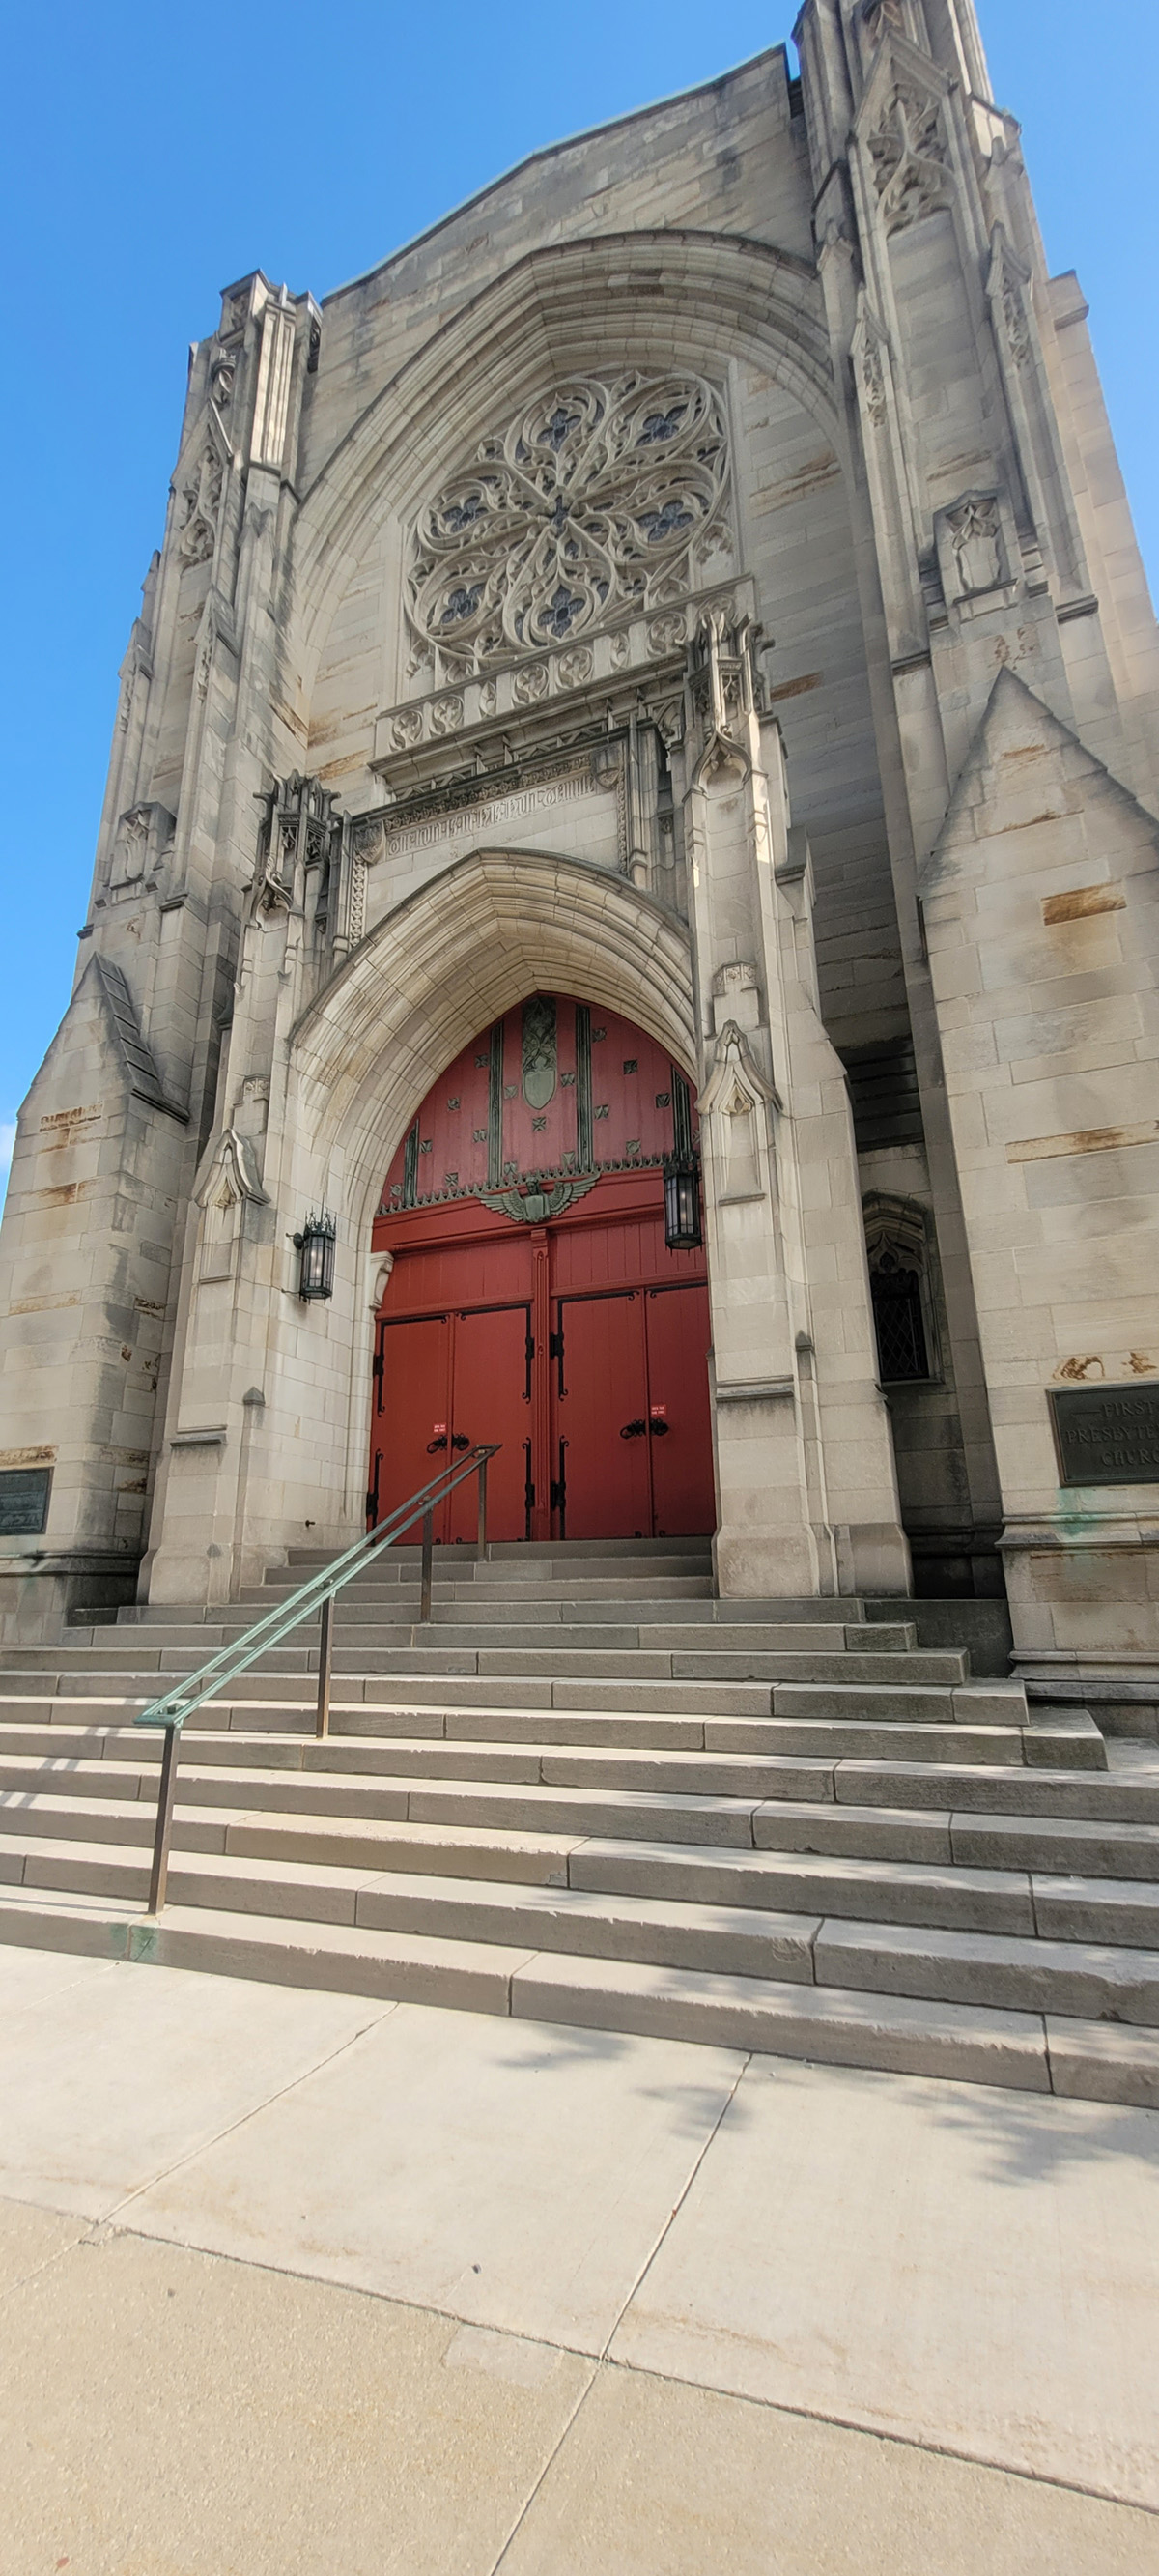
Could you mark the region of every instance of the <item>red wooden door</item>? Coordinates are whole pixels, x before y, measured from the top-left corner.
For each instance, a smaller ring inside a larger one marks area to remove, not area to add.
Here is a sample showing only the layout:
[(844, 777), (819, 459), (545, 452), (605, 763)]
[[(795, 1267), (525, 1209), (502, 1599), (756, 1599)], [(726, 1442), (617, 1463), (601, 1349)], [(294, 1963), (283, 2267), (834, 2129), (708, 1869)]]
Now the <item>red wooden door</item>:
[[(570, 995), (529, 994), (459, 1052), (421, 1104), (386, 1176), (373, 1247), (394, 1256), (379, 1329), (369, 1478), (380, 1516), (477, 1443), (502, 1444), (489, 1474), (489, 1532), (497, 1540), (695, 1534), (712, 1529), (714, 1505), (707, 1376), (708, 1304), (703, 1252), (665, 1248), (661, 1158), (695, 1141), (695, 1113), (687, 1078), (658, 1043), (621, 1016)], [(477, 1527), (477, 1488), (467, 1480), (437, 1515), (439, 1541), (473, 1541)], [(580, 1194), (547, 1213), (574, 1181)]]
[(714, 1485), (707, 1368), (710, 1323), (707, 1288), (703, 1282), (689, 1282), (673, 1288), (648, 1288), (644, 1300), (648, 1352), (649, 1446), (652, 1481), (652, 1526), (655, 1536), (704, 1534), (714, 1523)]
[[(520, 1540), (528, 1537), (529, 1491), (531, 1484), (531, 1321), (529, 1304), (519, 1303), (501, 1307), (464, 1310), (454, 1315), (451, 1423), (452, 1456), (463, 1457), (478, 1443), (501, 1443), (500, 1454), (489, 1463), (486, 1524), (490, 1540)], [(471, 1476), (449, 1497), (447, 1537), (454, 1541), (476, 1541), (478, 1521), (478, 1481)]]
[(569, 1539), (651, 1534), (647, 1375), (643, 1293), (629, 1289), (604, 1296), (561, 1298), (556, 1305), (552, 1462), (557, 1492), (556, 1535)]
[[(450, 1460), (451, 1320), (445, 1313), (416, 1319), (389, 1320), (380, 1323), (372, 1434), (372, 1468), (368, 1510), (374, 1521), (381, 1521), (442, 1470)], [(435, 1536), (444, 1537), (445, 1508), (436, 1518)], [(415, 1529), (403, 1543), (415, 1543), (422, 1531)]]

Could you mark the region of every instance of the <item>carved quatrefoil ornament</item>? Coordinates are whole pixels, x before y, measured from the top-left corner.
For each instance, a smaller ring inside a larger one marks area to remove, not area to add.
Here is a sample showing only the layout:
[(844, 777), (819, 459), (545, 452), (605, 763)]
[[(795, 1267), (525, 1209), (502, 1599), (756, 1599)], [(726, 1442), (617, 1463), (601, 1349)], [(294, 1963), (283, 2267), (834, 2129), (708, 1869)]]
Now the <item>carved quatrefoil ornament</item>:
[(728, 507), (727, 435), (721, 397), (701, 378), (628, 376), (610, 385), (582, 378), (561, 384), (475, 448), (472, 457), (422, 510), (412, 536), (407, 609), (416, 644), (411, 669), (430, 668), (436, 646), (444, 676), (460, 678), (489, 664), (573, 639), (618, 610), (652, 612), (732, 568), (733, 553)]

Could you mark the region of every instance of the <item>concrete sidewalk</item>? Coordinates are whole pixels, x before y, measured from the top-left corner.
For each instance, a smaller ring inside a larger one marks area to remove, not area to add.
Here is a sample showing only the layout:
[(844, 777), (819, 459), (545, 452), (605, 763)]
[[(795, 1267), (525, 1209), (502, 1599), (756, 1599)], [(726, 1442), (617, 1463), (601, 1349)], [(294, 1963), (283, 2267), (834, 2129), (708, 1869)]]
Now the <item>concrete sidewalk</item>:
[(1159, 2114), (618, 2037), (8, 1948), (0, 1952), (0, 2571), (3, 2576), (387, 2576), (1026, 2576), (1154, 2576), (1159, 2566)]

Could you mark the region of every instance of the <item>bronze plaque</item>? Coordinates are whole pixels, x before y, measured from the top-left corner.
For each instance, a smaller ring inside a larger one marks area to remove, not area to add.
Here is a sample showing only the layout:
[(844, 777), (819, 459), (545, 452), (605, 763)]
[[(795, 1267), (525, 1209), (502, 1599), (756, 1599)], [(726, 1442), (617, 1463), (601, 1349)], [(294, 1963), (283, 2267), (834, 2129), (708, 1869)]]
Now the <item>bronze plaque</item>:
[(1159, 1382), (1145, 1384), (1097, 1385), (1049, 1390), (1062, 1485), (1133, 1485), (1159, 1481)]
[(45, 1529), (52, 1472), (48, 1468), (0, 1470), (0, 1536), (38, 1534)]

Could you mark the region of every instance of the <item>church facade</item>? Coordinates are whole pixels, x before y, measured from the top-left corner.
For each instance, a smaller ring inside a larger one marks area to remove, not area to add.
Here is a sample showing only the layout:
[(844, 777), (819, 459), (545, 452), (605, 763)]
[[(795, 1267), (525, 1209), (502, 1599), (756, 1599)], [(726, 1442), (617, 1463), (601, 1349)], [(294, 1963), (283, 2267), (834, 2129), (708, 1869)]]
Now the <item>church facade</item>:
[(992, 103), (973, 0), (805, 0), (798, 79), (778, 47), (706, 87), (536, 156), (395, 257), (320, 303), (254, 273), (224, 292), (218, 326), (194, 351), (165, 528), (124, 662), (103, 821), (72, 1001), (22, 1111), (0, 1246), (0, 1634), (46, 1640), (93, 1603), (226, 1601), (301, 1544), (340, 1547), (472, 1441), (496, 1441), (492, 1534), (517, 1543), (713, 1531), (719, 1591), (747, 1599), (858, 1595), (1009, 1601), (1017, 1670), (1138, 1725), (1159, 1698), (1159, 752), (1159, 648), (1074, 277), (1047, 274), (1013, 118)]

